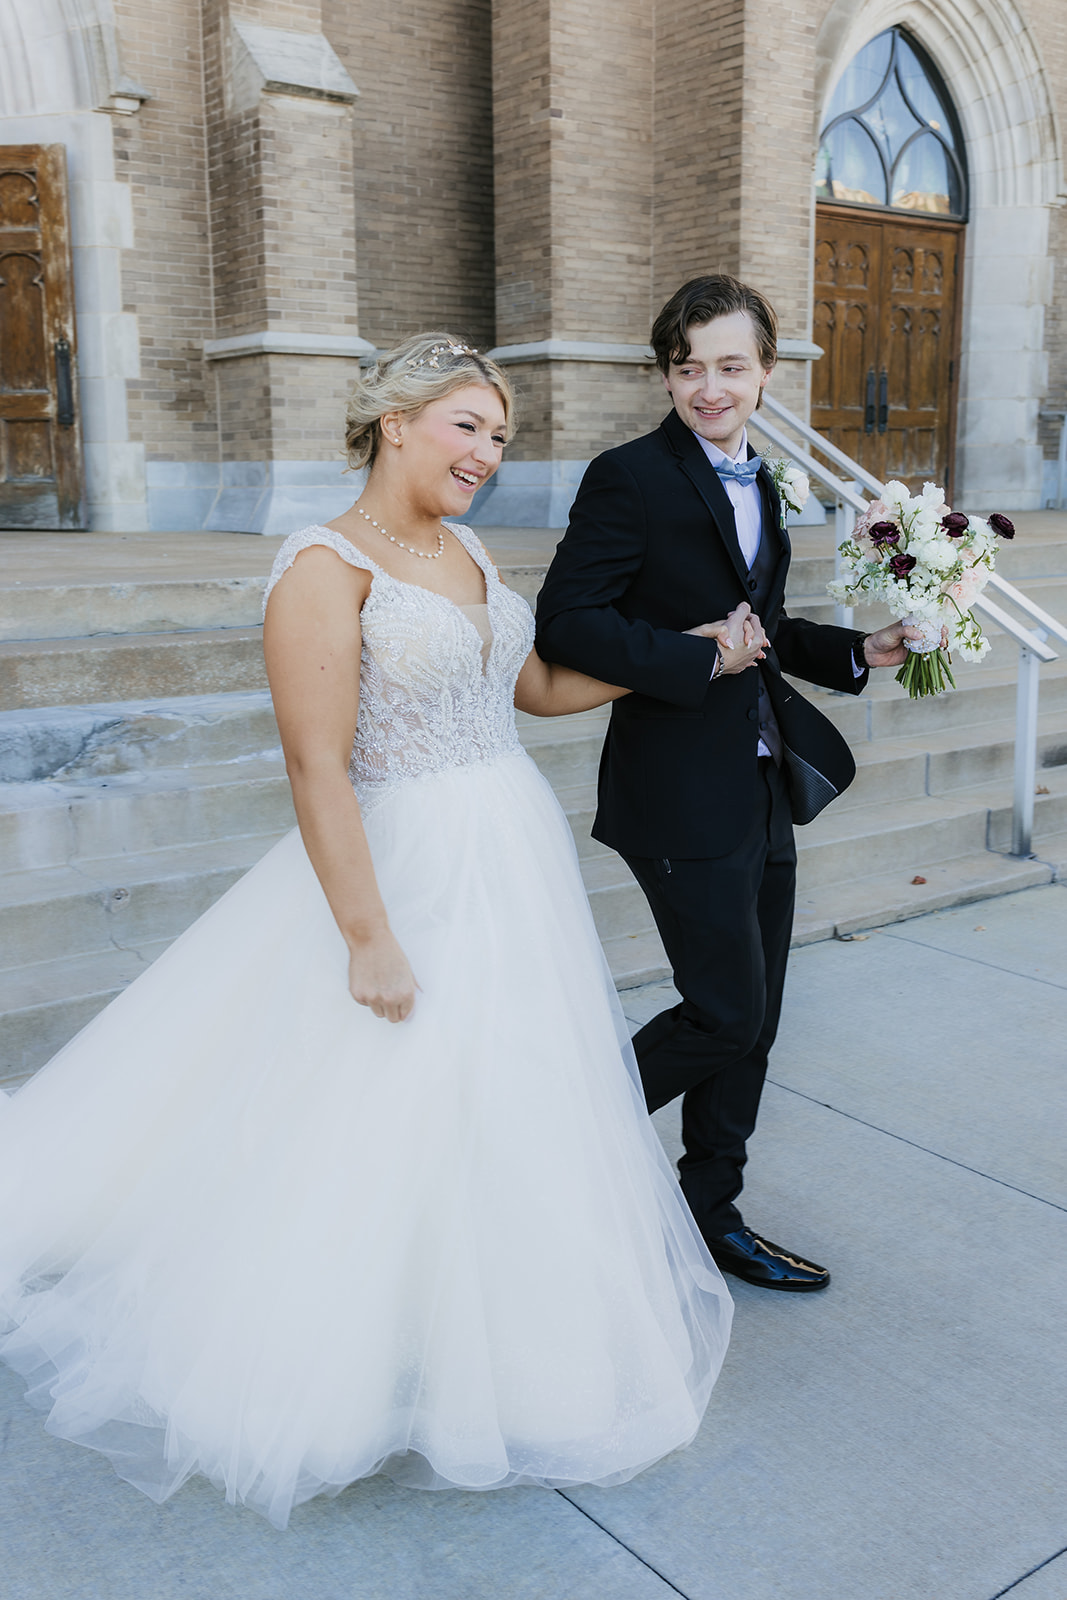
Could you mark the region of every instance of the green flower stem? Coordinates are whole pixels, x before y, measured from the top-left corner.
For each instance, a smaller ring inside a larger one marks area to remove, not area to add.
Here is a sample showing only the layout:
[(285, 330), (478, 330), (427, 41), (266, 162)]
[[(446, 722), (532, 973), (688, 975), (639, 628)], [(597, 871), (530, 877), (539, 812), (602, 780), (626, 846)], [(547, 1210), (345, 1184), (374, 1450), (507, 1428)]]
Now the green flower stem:
[(927, 653), (909, 652), (907, 659), (895, 677), (908, 691), (912, 699), (943, 693), (949, 687), (956, 687), (948, 660), (943, 650), (939, 648)]

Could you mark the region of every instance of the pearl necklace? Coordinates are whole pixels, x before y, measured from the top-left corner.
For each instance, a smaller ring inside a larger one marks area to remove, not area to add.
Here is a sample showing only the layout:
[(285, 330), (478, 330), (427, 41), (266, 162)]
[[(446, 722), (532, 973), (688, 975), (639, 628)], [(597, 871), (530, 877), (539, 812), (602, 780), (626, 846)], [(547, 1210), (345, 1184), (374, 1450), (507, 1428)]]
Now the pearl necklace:
[(438, 548), (432, 552), (425, 552), (406, 545), (391, 534), (365, 511), (357, 505), (353, 509), (400, 549), (424, 559), (438, 559), (443, 555), (445, 546), (444, 526), (438, 531)]

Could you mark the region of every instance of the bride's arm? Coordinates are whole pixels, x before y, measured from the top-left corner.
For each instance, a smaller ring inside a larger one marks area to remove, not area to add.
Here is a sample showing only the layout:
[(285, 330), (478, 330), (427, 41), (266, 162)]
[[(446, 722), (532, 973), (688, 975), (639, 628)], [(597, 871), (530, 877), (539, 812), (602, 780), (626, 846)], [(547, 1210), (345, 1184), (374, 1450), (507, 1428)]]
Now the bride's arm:
[(517, 679), (514, 700), (517, 709), (534, 715), (546, 717), (566, 715), (593, 708), (615, 700), (631, 692), (626, 688), (610, 685), (556, 663), (545, 662), (534, 648), (526, 660)]
[(402, 1021), (413, 1009), (416, 985), (409, 964), (390, 929), (348, 769), (358, 712), (361, 641), (360, 610), (370, 586), (370, 574), (349, 566), (326, 547), (312, 547), (302, 553), (270, 594), (264, 624), (264, 656), (298, 822), (307, 853), (349, 950), (349, 986), (354, 999), (390, 1021)]

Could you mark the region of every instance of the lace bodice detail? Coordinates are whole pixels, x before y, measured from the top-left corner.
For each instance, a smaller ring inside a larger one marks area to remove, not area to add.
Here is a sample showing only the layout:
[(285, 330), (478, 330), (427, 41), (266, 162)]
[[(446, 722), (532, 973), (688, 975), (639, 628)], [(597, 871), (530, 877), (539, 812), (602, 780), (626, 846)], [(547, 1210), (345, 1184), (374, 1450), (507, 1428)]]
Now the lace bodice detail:
[(447, 768), (485, 762), (522, 751), (515, 725), (513, 701), (515, 680), (533, 644), (534, 622), (527, 603), (502, 583), (483, 545), (469, 528), (452, 524), (453, 532), (485, 574), (488, 620), (493, 638), (487, 659), (483, 659), (483, 638), (476, 623), (449, 599), (418, 585), (394, 578), (337, 532), (314, 524), (289, 536), (278, 551), (264, 595), (264, 607), (273, 588), (303, 550), (316, 545), (328, 546), (350, 564), (372, 573), (371, 591), (363, 606), (359, 713), (349, 772), (364, 810), (383, 796), (394, 784)]

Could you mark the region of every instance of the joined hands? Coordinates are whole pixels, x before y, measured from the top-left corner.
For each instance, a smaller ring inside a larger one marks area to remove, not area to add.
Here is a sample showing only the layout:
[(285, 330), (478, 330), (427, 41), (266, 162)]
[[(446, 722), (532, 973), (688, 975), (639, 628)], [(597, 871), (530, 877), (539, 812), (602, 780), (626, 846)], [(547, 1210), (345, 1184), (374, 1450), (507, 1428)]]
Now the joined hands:
[(768, 640), (759, 618), (751, 609), (747, 602), (743, 602), (723, 621), (703, 624), (685, 631), (695, 636), (716, 640), (722, 666), (715, 675), (736, 675), (765, 658)]

